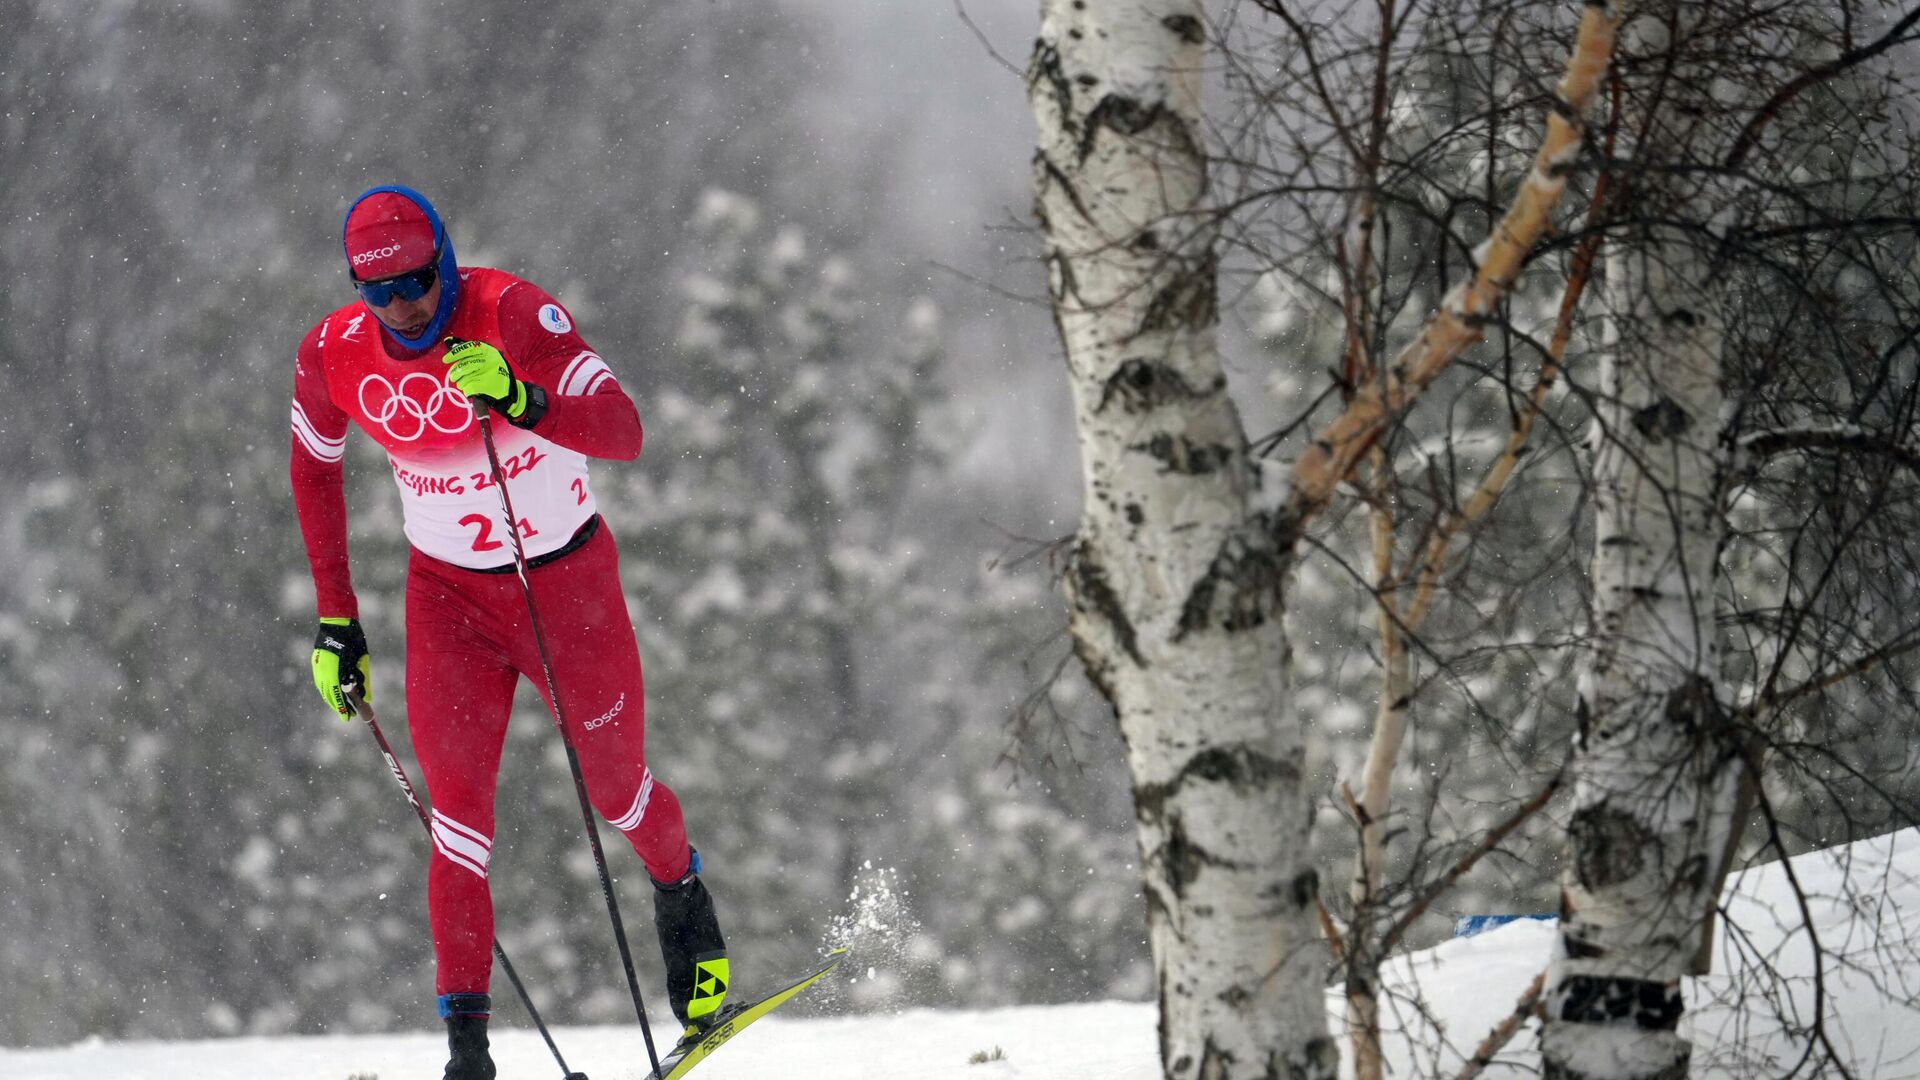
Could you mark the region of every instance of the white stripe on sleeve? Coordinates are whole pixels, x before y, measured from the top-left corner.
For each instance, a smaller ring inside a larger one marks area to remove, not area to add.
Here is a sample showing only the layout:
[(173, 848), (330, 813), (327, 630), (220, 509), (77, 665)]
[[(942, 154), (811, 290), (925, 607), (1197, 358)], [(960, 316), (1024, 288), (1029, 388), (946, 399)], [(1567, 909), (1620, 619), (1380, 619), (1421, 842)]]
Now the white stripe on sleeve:
[(599, 377), (612, 378), (610, 369), (597, 354), (587, 351), (579, 354), (568, 365), (559, 381), (557, 392), (564, 396), (578, 396), (591, 392), (590, 387), (596, 386)]
[(318, 460), (330, 463), (342, 460), (344, 453), (345, 437), (329, 438), (318, 432), (297, 400), (292, 403), (291, 420), (293, 433), (307, 451)]

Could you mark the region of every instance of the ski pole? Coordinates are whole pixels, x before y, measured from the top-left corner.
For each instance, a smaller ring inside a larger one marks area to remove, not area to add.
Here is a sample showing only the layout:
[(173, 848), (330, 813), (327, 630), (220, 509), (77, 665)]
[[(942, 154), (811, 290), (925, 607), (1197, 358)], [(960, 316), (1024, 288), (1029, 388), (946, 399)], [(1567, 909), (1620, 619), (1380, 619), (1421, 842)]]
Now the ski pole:
[[(379, 725), (372, 706), (355, 690), (347, 692), (349, 703), (355, 712), (365, 719), (391, 771), (430, 837), (432, 830), (428, 812), (418, 798), (414, 788)], [(585, 1074), (570, 1070), (534, 1003), (499, 941), (495, 938), (492, 945), (494, 955), (525, 1006), (536, 1027), (564, 1074), (564, 1080), (588, 1080)]]
[(481, 433), (493, 484), (498, 490), (507, 521), (506, 530), (511, 539), (516, 569), (552, 706), (553, 719), (564, 748), (623, 967), (640, 1024), (653, 1076), (661, 1076), (660, 1064), (640, 990), (636, 972), (576, 749), (564, 724), (562, 707), (531, 584), (529, 568), (492, 433), (486, 403), (477, 400), (472, 402)]

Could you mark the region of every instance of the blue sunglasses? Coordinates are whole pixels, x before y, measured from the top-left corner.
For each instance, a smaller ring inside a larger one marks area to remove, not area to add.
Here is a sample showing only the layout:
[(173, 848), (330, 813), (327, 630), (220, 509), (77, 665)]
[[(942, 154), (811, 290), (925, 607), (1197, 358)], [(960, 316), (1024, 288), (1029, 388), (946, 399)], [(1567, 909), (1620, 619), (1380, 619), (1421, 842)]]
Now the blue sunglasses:
[(433, 262), (418, 270), (371, 282), (355, 282), (356, 289), (363, 300), (369, 307), (378, 308), (385, 307), (396, 299), (412, 302), (420, 299), (431, 289), (437, 280), (440, 254), (437, 249)]

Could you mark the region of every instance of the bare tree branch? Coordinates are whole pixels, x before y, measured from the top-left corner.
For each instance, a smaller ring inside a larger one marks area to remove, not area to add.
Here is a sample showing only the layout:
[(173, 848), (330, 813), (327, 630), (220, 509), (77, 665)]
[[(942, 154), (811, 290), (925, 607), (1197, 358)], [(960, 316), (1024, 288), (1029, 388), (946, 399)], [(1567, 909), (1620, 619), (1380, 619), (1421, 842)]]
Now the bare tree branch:
[(1847, 50), (1832, 61), (1808, 71), (1784, 85), (1753, 114), (1721, 164), (1728, 172), (1740, 169), (1765, 127), (1778, 117), (1787, 104), (1806, 90), (1870, 59), (1911, 38), (1905, 35), (1920, 19), (1920, 6), (1916, 6), (1883, 35), (1867, 45)]
[(1323, 509), (1336, 486), (1345, 480), (1395, 416), (1484, 333), (1486, 322), (1513, 284), (1532, 246), (1547, 232), (1551, 214), (1565, 189), (1568, 172), (1585, 141), (1582, 117), (1599, 86), (1612, 52), (1618, 17), (1608, 8), (1590, 5), (1584, 11), (1579, 34), (1531, 173), (1487, 243), (1475, 275), (1448, 294), (1421, 334), (1392, 361), (1383, 386), (1370, 385), (1355, 396), (1346, 412), (1320, 433), (1294, 464), (1292, 492), (1281, 524), (1295, 533)]

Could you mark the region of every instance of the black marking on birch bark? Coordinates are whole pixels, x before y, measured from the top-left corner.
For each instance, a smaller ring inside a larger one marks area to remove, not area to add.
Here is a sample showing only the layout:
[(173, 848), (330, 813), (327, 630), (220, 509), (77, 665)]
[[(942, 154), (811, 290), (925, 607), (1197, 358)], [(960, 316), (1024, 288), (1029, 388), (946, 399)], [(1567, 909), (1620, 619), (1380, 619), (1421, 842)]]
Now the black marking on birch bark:
[(1183, 436), (1161, 433), (1144, 443), (1130, 445), (1129, 450), (1146, 453), (1159, 461), (1167, 472), (1191, 476), (1209, 475), (1231, 466), (1234, 460), (1234, 447), (1222, 444), (1197, 444)]
[(1303, 909), (1314, 903), (1318, 896), (1319, 882), (1316, 870), (1308, 869), (1296, 875), (1290, 884), (1290, 892), (1291, 898), (1296, 907)]
[(1192, 758), (1182, 770), (1182, 774), (1211, 782), (1226, 783), (1240, 787), (1263, 788), (1275, 782), (1286, 782), (1298, 779), (1299, 770), (1293, 763), (1271, 757), (1240, 743), (1230, 746), (1210, 748)]
[[(1055, 248), (1047, 254), (1046, 259), (1050, 269), (1049, 284), (1055, 291), (1054, 299), (1059, 302), (1070, 296), (1078, 299), (1077, 277), (1073, 267), (1073, 261)], [(1052, 307), (1053, 319), (1064, 349), (1069, 340), (1061, 315), (1066, 305), (1056, 302)], [(1069, 352), (1069, 363), (1072, 358)]]
[(1142, 412), (1176, 402), (1197, 400), (1224, 389), (1224, 375), (1218, 376), (1207, 387), (1195, 387), (1179, 371), (1167, 364), (1151, 359), (1137, 357), (1123, 361), (1104, 384), (1099, 402), (1093, 410), (1097, 413), (1102, 412), (1116, 399), (1127, 412)]
[(1198, 45), (1204, 44), (1204, 29), (1200, 20), (1195, 16), (1182, 14), (1168, 16), (1162, 19), (1162, 25), (1180, 37), (1185, 44)]
[[(1165, 782), (1139, 785), (1134, 789), (1136, 816), (1147, 826), (1165, 832), (1160, 855), (1172, 893), (1180, 898), (1205, 866), (1244, 868), (1240, 864), (1206, 850), (1188, 835), (1181, 815), (1170, 806), (1188, 784), (1195, 781), (1227, 785), (1242, 796), (1256, 795), (1277, 785), (1299, 782), (1299, 768), (1294, 763), (1267, 755), (1241, 742), (1207, 749), (1189, 759), (1175, 776)], [(1318, 889), (1317, 876), (1310, 871), (1294, 879), (1294, 892), (1306, 888), (1309, 901)]]
[[(1137, 634), (1117, 593), (1109, 582), (1105, 572), (1082, 547), (1073, 559), (1074, 592), (1080, 599), (1078, 607), (1101, 620), (1108, 626), (1124, 652), (1138, 665), (1144, 668), (1150, 665), (1138, 650)], [(1114, 700), (1109, 692), (1109, 701)]]
[(1279, 1070), (1281, 1066), (1277, 1052), (1269, 1061), (1267, 1076), (1273, 1080), (1331, 1080), (1337, 1074), (1339, 1057), (1337, 1048), (1332, 1036), (1320, 1035), (1308, 1040), (1302, 1047), (1303, 1056), (1301, 1060), (1288, 1063), (1286, 1077), (1282, 1077)]
[(1631, 1027), (1642, 1031), (1674, 1031), (1684, 1010), (1679, 985), (1641, 979), (1586, 975), (1570, 975), (1561, 983), (1556, 992), (1559, 999), (1558, 1018), (1566, 1022), (1595, 1025)]
[[(1166, 827), (1170, 837), (1166, 846), (1170, 851), (1178, 846), (1191, 846), (1183, 832), (1177, 846), (1172, 836), (1179, 828), (1178, 815), (1170, 812), (1169, 806), (1191, 782), (1225, 784), (1242, 796), (1257, 794), (1277, 786), (1296, 785), (1300, 778), (1299, 766), (1292, 761), (1273, 757), (1245, 743), (1232, 743), (1205, 749), (1188, 759), (1173, 777), (1163, 782), (1137, 785), (1134, 792), (1136, 814), (1148, 827)], [(1309, 898), (1318, 887), (1316, 876), (1310, 871), (1305, 875)], [(1203, 861), (1216, 865), (1233, 865), (1195, 849)], [(1301, 878), (1292, 883), (1297, 890), (1301, 886)], [(1184, 858), (1188, 853), (1183, 850), (1177, 853)]]
[(1208, 748), (1188, 759), (1175, 776), (1164, 782), (1139, 786), (1136, 790), (1136, 804), (1140, 813), (1155, 822), (1164, 814), (1166, 803), (1179, 794), (1186, 784), (1192, 781), (1227, 784), (1242, 793), (1255, 792), (1276, 784), (1297, 783), (1301, 774), (1295, 762), (1269, 756), (1245, 743), (1231, 743)]
[(1215, 258), (1208, 254), (1187, 261), (1180, 271), (1170, 276), (1148, 302), (1136, 334), (1144, 334), (1168, 330), (1210, 327), (1217, 320), (1217, 267)]
[(1079, 159), (1083, 163), (1091, 156), (1099, 130), (1104, 127), (1128, 139), (1138, 136), (1163, 119), (1168, 121), (1168, 145), (1156, 147), (1152, 157), (1160, 161), (1201, 161), (1200, 145), (1179, 115), (1160, 101), (1149, 105), (1127, 95), (1107, 94), (1085, 116), (1080, 130)]
[(1210, 1035), (1203, 1041), (1203, 1049), (1196, 1080), (1216, 1080), (1233, 1075), (1232, 1067), (1238, 1059), (1232, 1054), (1220, 1048), (1214, 1041)]
[[(1161, 895), (1159, 889), (1147, 888), (1143, 890), (1149, 913), (1149, 923), (1156, 919), (1170, 919), (1171, 915), (1165, 899)], [(1147, 852), (1146, 857), (1150, 864), (1151, 852)]]
[[(1096, 653), (1083, 634), (1070, 633), (1075, 653), (1082, 663), (1086, 676), (1106, 701), (1115, 708), (1115, 720), (1119, 720), (1112, 659), (1103, 653)], [(1116, 727), (1121, 731), (1123, 742), (1127, 741), (1124, 723), (1116, 723)]]
[(1090, 157), (1099, 128), (1106, 127), (1126, 136), (1137, 135), (1152, 125), (1162, 112), (1163, 106), (1156, 104), (1152, 106), (1143, 105), (1138, 99), (1125, 95), (1107, 94), (1100, 99), (1084, 118), (1079, 133), (1078, 156), (1082, 164)]
[(1229, 633), (1260, 627), (1270, 617), (1285, 570), (1285, 555), (1273, 545), (1270, 535), (1256, 519), (1228, 536), (1206, 571), (1189, 591), (1173, 640), (1179, 643), (1192, 633), (1216, 627)]
[(1282, 559), (1290, 559), (1305, 531), (1306, 517), (1297, 510), (1282, 507), (1277, 511), (1256, 515), (1256, 520), (1271, 538)]
[(1057, 47), (1049, 44), (1043, 39), (1036, 39), (1034, 53), (1026, 76), (1030, 96), (1043, 81), (1052, 94), (1060, 113), (1062, 128), (1070, 132), (1074, 129), (1072, 90), (1063, 69), (1061, 53)]
[[(1618, 1073), (1610, 1069), (1601, 1074), (1590, 1073), (1549, 1056), (1543, 1063), (1542, 1080), (1616, 1080)], [(1691, 1047), (1681, 1044), (1679, 1059), (1651, 1074), (1636, 1074), (1633, 1080), (1689, 1080)]]
[(1137, 527), (1143, 524), (1145, 520), (1145, 514), (1140, 504), (1136, 502), (1127, 502), (1124, 508), (1124, 515), (1130, 525)]
[[(1056, 187), (1061, 190), (1078, 215), (1085, 221), (1092, 222), (1092, 212), (1080, 196), (1078, 188), (1061, 168), (1055, 165), (1051, 158), (1043, 152), (1035, 152), (1036, 172), (1041, 173), (1047, 183), (1036, 183), (1036, 191), (1044, 191), (1046, 186)], [(1050, 218), (1045, 212), (1043, 194), (1036, 196), (1035, 212), (1044, 228), (1050, 224)]]
[(1645, 853), (1657, 845), (1658, 839), (1633, 817), (1601, 803), (1577, 810), (1568, 827), (1572, 842), (1576, 876), (1582, 885), (1591, 892), (1632, 880), (1645, 866)]
[(1584, 936), (1586, 928), (1584, 924), (1576, 926), (1569, 925), (1565, 914), (1563, 912), (1562, 925), (1567, 927), (1562, 939), (1562, 947), (1568, 959), (1578, 960), (1598, 959), (1607, 955), (1607, 949), (1592, 942)]
[(1235, 864), (1213, 854), (1192, 840), (1186, 830), (1181, 816), (1176, 813), (1168, 816), (1166, 823), (1166, 838), (1161, 859), (1169, 886), (1175, 896), (1184, 899), (1187, 888), (1198, 878), (1202, 870), (1209, 865), (1231, 867)]
[[(1721, 705), (1710, 680), (1697, 674), (1690, 677), (1669, 693), (1664, 703), (1664, 717), (1669, 724), (1689, 734), (1726, 742), (1736, 753), (1738, 749), (1739, 734), (1728, 713)], [(1720, 760), (1721, 754), (1716, 752), (1713, 760)]]
[(1682, 408), (1663, 394), (1658, 400), (1634, 412), (1631, 419), (1632, 426), (1651, 444), (1658, 445), (1669, 439), (1685, 434), (1692, 427), (1692, 420)]

